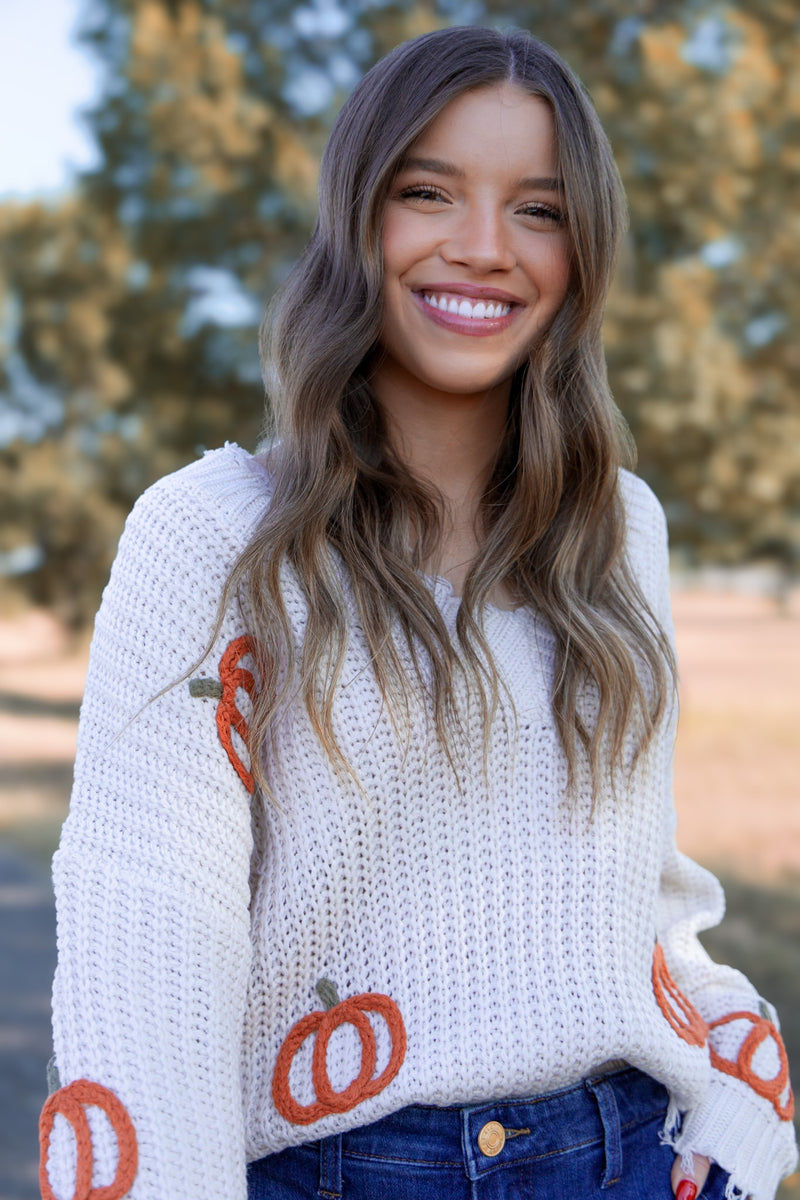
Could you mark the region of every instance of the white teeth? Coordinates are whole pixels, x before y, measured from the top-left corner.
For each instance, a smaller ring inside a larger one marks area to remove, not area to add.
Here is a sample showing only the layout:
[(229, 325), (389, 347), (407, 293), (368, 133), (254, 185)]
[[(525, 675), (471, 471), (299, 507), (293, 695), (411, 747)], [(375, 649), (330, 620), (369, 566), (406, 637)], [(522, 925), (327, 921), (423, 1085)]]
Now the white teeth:
[(511, 305), (503, 302), (485, 302), (481, 300), (473, 302), (465, 298), (459, 301), (454, 298), (445, 296), (438, 296), (428, 293), (422, 293), (424, 302), (436, 309), (471, 319), (486, 319), (506, 316), (511, 310)]

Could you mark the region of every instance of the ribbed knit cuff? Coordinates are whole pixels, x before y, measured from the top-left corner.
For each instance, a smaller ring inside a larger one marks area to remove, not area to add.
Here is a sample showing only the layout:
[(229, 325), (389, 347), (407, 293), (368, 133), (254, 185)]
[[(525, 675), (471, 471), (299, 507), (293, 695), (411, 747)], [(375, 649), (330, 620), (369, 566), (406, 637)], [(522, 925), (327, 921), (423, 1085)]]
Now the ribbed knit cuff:
[(703, 1104), (684, 1114), (679, 1131), (667, 1139), (677, 1153), (692, 1152), (708, 1156), (730, 1175), (733, 1187), (726, 1195), (748, 1196), (755, 1200), (773, 1200), (780, 1180), (793, 1171), (798, 1162), (793, 1123), (778, 1118), (769, 1102), (756, 1095), (748, 1085), (712, 1069), (710, 1085)]

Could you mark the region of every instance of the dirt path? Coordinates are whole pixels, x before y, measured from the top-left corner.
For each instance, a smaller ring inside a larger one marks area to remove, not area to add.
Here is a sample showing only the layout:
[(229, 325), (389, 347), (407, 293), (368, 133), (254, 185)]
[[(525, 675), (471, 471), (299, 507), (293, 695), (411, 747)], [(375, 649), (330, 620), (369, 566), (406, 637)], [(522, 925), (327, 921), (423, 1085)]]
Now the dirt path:
[(792, 605), (781, 614), (772, 601), (758, 596), (678, 592), (673, 600), (681, 679), (681, 710), (675, 766), (675, 794), (679, 817), (679, 840), (685, 852), (711, 866), (749, 880), (800, 887), (800, 598), (795, 594)]

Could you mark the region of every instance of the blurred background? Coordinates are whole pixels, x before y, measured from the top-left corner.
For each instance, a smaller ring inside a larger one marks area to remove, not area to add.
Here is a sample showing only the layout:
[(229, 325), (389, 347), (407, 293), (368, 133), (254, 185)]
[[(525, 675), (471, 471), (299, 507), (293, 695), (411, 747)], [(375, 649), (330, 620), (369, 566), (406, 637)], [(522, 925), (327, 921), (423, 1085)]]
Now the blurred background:
[[(91, 623), (126, 513), (147, 484), (228, 438), (253, 449), (262, 420), (263, 392), (256, 345), (259, 315), (311, 232), (318, 158), (337, 109), (362, 72), (399, 41), (447, 24), (521, 25), (556, 46), (586, 82), (616, 151), (633, 216), (605, 327), (612, 386), (639, 445), (640, 470), (665, 504), (672, 537), (675, 615), (683, 679), (676, 788), (681, 846), (724, 878), (729, 916), (705, 941), (712, 955), (742, 968), (779, 1008), (796, 1078), (800, 1078), (800, 450), (800, 286), (800, 2), (719, 3), (712, 0), (528, 0), (313, 0), (8, 0), (0, 11), (0, 718), (0, 1200), (36, 1198), (36, 1128), (49, 1052), (48, 1006), (55, 942), (48, 865), (68, 799), (75, 731)], [(796, 1175), (780, 1196), (800, 1196)]]

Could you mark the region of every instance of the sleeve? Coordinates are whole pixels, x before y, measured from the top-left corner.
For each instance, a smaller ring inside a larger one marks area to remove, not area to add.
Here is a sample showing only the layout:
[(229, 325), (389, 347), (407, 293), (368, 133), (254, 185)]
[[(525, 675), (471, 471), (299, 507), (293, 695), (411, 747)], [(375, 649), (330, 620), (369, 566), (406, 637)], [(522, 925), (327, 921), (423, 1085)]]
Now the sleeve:
[(185, 673), (207, 647), (222, 587), (241, 543), (201, 491), (163, 481), (144, 495), (129, 518), (97, 619), (81, 719), (73, 796), (53, 866), (58, 928), (58, 962), (53, 991), (54, 1049), (60, 1087), (47, 1101), (40, 1130), (42, 1195), (61, 1200), (99, 1188), (109, 1200), (178, 1200), (211, 1196), (215, 1200), (246, 1200), (245, 1144), (240, 1059), (249, 962), (250, 794), (217, 732), (218, 669), (224, 648), (242, 629), (236, 613), (227, 613), (218, 642), (196, 672), (208, 686), (190, 689)]
[[(775, 1012), (739, 971), (713, 962), (698, 940), (699, 933), (718, 924), (724, 916), (724, 895), (715, 876), (676, 850), (676, 818), (671, 789), (671, 772), (667, 772), (663, 834), (664, 844), (658, 912), (658, 940), (674, 1000), (694, 1017), (709, 1054), (710, 1082), (703, 1102), (677, 1118), (665, 1135), (677, 1153), (691, 1152), (707, 1155), (731, 1175), (726, 1196), (772, 1200), (780, 1180), (796, 1167), (797, 1155), (792, 1117), (794, 1109), (786, 1056)], [(670, 609), (666, 523), (663, 512), (654, 498), (650, 542), (656, 557), (650, 600), (658, 620), (675, 646)]]

